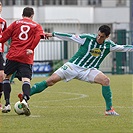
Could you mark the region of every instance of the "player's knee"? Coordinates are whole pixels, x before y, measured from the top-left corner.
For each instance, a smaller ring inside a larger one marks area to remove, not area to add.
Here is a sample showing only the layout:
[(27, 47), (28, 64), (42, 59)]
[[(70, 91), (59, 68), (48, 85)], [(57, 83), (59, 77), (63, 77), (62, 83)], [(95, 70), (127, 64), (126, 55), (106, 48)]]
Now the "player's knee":
[(49, 86), (53, 86), (55, 84), (52, 80), (51, 82), (47, 82), (48, 87)]
[(48, 86), (52, 86), (56, 83), (55, 82), (53, 78), (51, 78), (46, 81)]
[(46, 81), (48, 86), (53, 86), (53, 85), (61, 80), (61, 77), (56, 74), (52, 74)]
[(109, 86), (110, 84), (110, 80), (107, 76), (105, 79), (104, 77), (103, 84), (101, 85), (105, 86)]
[(22, 82), (29, 82), (30, 84), (30, 79), (28, 78), (23, 78), (22, 76)]

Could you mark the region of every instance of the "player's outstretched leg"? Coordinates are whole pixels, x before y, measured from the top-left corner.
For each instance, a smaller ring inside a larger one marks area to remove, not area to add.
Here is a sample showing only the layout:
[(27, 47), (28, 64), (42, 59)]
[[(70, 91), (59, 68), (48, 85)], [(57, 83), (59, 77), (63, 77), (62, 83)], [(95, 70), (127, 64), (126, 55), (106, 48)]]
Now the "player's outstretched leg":
[[(35, 95), (33, 94), (39, 93), (46, 89), (48, 86), (47, 87), (47, 82), (45, 81), (41, 81), (43, 82), (36, 83), (31, 87), (30, 92), (30, 96)], [(18, 97), (20, 100), (21, 103), (23, 99), (23, 95), (21, 92), (20, 94), (19, 92)]]
[(30, 96), (35, 94), (38, 93), (42, 92), (44, 90), (48, 87), (47, 84), (47, 82), (45, 81), (41, 81), (43, 82), (35, 83), (30, 90)]

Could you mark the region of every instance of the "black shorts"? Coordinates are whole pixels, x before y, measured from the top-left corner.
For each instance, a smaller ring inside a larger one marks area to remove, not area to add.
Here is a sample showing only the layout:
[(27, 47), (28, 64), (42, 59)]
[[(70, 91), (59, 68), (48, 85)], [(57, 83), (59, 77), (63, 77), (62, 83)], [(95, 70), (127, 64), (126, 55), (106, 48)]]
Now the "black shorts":
[(16, 61), (8, 60), (7, 58), (5, 68), (4, 67), (4, 72), (7, 76), (13, 74), (15, 71), (18, 75), (19, 73), (19, 79), (20, 81), (22, 77), (25, 78), (29, 78), (31, 81), (32, 75), (32, 65), (18, 62)]
[(0, 70), (4, 70), (4, 62), (3, 53), (0, 52)]

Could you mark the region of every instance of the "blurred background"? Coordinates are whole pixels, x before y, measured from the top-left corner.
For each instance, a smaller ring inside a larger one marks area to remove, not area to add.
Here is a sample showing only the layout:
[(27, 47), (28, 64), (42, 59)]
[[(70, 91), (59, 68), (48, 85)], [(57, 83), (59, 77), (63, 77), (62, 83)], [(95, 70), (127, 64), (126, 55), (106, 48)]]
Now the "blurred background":
[[(63, 32), (75, 34), (88, 33), (97, 33), (98, 27), (104, 24), (108, 24), (112, 28), (112, 32), (110, 38), (111, 39), (118, 44), (123, 45), (133, 45), (133, 0), (2, 0), (3, 8), (2, 17), (7, 20), (8, 26), (15, 20), (22, 18), (22, 12), (23, 8), (27, 6), (31, 6), (34, 8), (35, 12), (34, 20), (42, 25), (45, 32), (52, 32), (54, 31), (59, 32)], [(54, 71), (59, 67), (65, 62), (69, 60), (72, 56), (78, 49), (79, 45), (75, 43), (71, 42), (63, 41), (55, 38), (48, 40), (41, 40), (40, 43), (35, 50), (35, 62), (33, 68), (33, 72), (36, 74), (49, 74)], [(127, 53), (123, 53), (110, 53), (106, 59), (105, 59), (100, 68), (103, 72), (107, 73), (116, 74), (133, 74), (133, 52)], [(6, 56), (7, 49), (5, 53)]]

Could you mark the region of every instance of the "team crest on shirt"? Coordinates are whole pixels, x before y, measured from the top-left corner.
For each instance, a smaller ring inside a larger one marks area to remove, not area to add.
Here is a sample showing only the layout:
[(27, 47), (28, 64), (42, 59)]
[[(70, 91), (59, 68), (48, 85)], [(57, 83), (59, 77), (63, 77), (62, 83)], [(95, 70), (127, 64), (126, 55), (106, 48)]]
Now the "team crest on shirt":
[(100, 56), (101, 52), (102, 51), (98, 48), (95, 48), (90, 50), (90, 54), (95, 57)]

